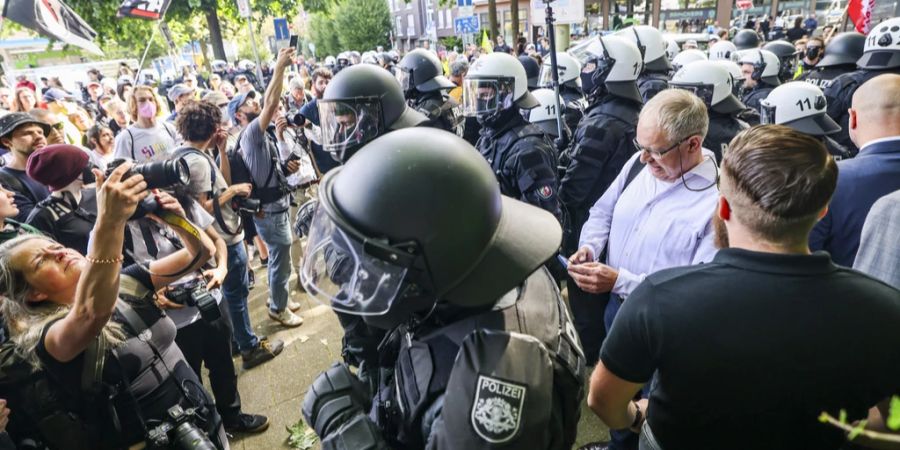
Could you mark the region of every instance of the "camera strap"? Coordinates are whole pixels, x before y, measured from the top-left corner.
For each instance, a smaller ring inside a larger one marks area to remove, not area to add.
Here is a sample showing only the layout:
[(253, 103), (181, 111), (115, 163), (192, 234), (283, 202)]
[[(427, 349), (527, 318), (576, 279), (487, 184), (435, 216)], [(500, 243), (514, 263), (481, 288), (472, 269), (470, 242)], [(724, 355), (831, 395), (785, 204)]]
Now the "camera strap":
[(178, 149), (173, 153), (173, 158), (181, 158), (188, 154), (196, 154), (208, 162), (210, 169), (210, 188), (208, 192), (213, 204), (213, 214), (216, 221), (222, 231), (227, 234), (233, 236), (243, 232), (243, 226), (239, 215), (235, 214), (238, 219), (238, 226), (233, 232), (224, 219), (219, 201), (219, 194), (215, 187), (217, 176), (217, 169), (211, 157), (198, 149), (186, 146)]
[[(203, 231), (198, 229), (196, 226), (187, 220), (169, 211), (162, 211), (156, 214), (161, 219), (167, 224), (172, 227), (180, 229), (200, 240), (200, 235)], [(195, 254), (190, 262), (185, 267), (174, 273), (170, 274), (159, 274), (152, 271), (147, 263), (142, 262), (131, 250), (126, 250), (126, 254), (143, 270), (152, 275), (165, 278), (180, 278), (193, 271), (190, 268), (197, 264), (201, 257), (200, 253)], [(152, 235), (144, 236), (148, 249), (152, 242), (155, 249), (155, 242)]]

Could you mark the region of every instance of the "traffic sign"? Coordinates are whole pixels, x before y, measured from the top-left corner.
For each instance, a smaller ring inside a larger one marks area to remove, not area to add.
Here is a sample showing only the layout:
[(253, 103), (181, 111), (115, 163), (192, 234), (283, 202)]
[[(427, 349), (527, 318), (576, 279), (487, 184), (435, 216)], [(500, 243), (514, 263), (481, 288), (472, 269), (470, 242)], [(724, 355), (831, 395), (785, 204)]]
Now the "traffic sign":
[(480, 21), (478, 16), (468, 16), (466, 17), (459, 17), (454, 20), (454, 27), (456, 34), (462, 34), (475, 33), (479, 31), (480, 27)]
[(237, 3), (239, 14), (242, 18), (249, 18), (251, 15), (251, 10), (249, 0), (237, 0)]
[(457, 0), (457, 5), (458, 7), (462, 7), (473, 6), (473, 0)]
[(747, 10), (753, 7), (753, 1), (751, 0), (737, 0), (737, 5), (738, 9), (743, 10)]
[(290, 35), (287, 18), (274, 18), (273, 21), (275, 37), (276, 40), (290, 40)]

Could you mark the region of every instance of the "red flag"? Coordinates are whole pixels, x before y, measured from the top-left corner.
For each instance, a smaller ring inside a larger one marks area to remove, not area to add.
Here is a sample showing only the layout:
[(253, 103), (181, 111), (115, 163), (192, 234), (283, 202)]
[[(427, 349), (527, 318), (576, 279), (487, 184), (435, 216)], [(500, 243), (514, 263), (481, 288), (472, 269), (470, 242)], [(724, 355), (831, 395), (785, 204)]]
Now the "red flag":
[(871, 15), (875, 7), (875, 0), (850, 0), (848, 7), (848, 15), (855, 25), (857, 31), (863, 34), (867, 34), (870, 30)]

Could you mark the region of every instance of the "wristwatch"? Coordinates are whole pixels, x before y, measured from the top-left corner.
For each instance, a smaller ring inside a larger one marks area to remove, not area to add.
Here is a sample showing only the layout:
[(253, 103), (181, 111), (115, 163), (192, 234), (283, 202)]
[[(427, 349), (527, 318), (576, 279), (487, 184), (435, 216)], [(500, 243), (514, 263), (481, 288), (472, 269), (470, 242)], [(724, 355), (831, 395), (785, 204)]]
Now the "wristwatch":
[(632, 431), (639, 434), (641, 430), (641, 427), (645, 419), (644, 415), (637, 401), (632, 400), (636, 411), (634, 420), (633, 421), (629, 428)]

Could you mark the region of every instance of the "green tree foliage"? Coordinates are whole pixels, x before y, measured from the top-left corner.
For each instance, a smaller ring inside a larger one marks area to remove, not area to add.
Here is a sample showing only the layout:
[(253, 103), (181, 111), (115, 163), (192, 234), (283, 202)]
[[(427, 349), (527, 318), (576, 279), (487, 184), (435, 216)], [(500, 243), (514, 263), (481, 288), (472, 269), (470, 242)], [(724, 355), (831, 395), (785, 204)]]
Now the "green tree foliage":
[(346, 50), (352, 50), (363, 51), (373, 49), (379, 45), (385, 45), (389, 43), (388, 34), (391, 29), (391, 20), (390, 13), (386, 0), (343, 0), (337, 7), (335, 13), (335, 22), (341, 47)]
[(310, 21), (309, 28), (310, 38), (315, 45), (316, 49), (316, 56), (323, 57), (327, 55), (336, 55), (342, 51), (338, 36), (336, 24), (330, 13), (326, 11), (322, 11), (313, 14)]
[(337, 0), (333, 2), (321, 1), (327, 3), (327, 8), (313, 14), (310, 24), (310, 37), (316, 48), (317, 56), (336, 55), (343, 51), (356, 50), (361, 52), (389, 43), (388, 34), (391, 28), (391, 21), (390, 14), (387, 4), (384, 0)]

